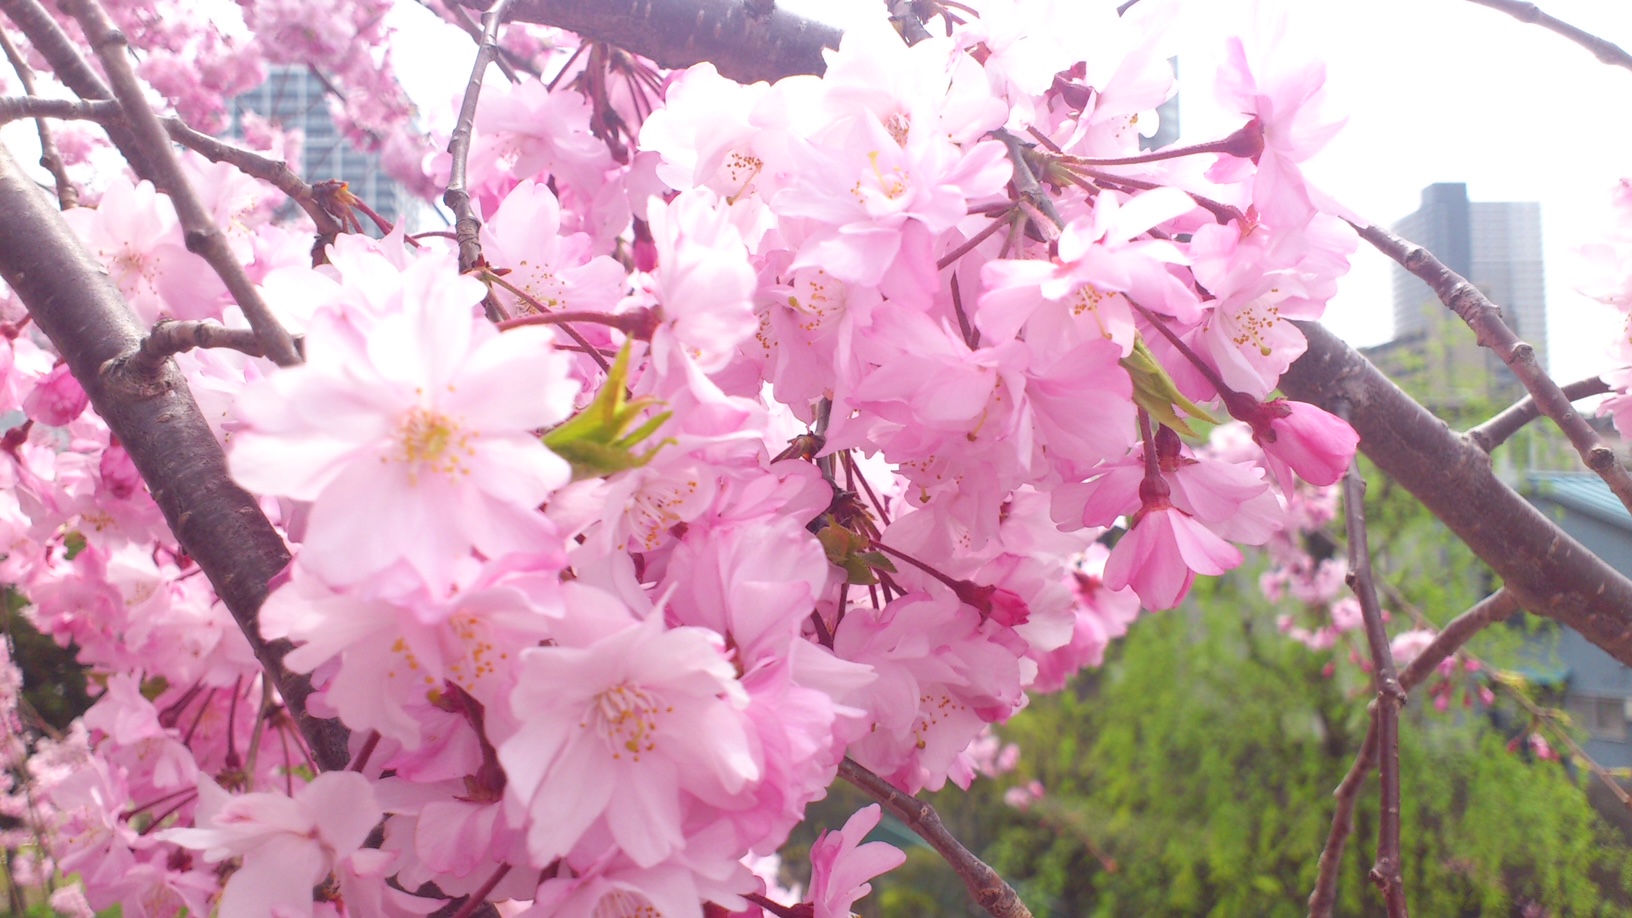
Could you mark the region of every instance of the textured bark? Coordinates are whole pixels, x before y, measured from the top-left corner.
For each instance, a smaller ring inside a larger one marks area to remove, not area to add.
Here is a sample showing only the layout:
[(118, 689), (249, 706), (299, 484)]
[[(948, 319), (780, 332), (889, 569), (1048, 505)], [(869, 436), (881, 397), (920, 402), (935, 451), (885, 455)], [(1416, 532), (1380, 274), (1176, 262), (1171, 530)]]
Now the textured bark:
[(1493, 474), (1488, 455), (1469, 437), (1455, 432), (1404, 393), (1363, 357), (1325, 329), (1312, 323), (1299, 323), (1309, 340), (1309, 349), (1280, 381), (1286, 395), (1332, 410), (1341, 399), (1350, 403), (1350, 421), (1360, 435), (1360, 449), (1387, 474), (1408, 490), (1490, 566), (1526, 611), (1569, 625), (1624, 664), (1632, 665), (1632, 583), (1567, 534)]
[(263, 640), (255, 620), (270, 579), (285, 567), (291, 555), (251, 496), (229, 478), (224, 455), (173, 362), (165, 359), (151, 375), (134, 372), (125, 359), (139, 347), (143, 332), (106, 271), (78, 242), (51, 200), (25, 176), (7, 150), (0, 149), (0, 274), (23, 301), (37, 325), (52, 341), (88, 394), (95, 409), (126, 448), (181, 546), (199, 565), (246, 636), (324, 769), (343, 768), (347, 762), (346, 734), (337, 722), (312, 719), (304, 710), (310, 682), (286, 670), (281, 662), (291, 645)]
[[(508, 19), (558, 26), (590, 39), (606, 42), (651, 59), (666, 68), (684, 68), (703, 61), (711, 61), (722, 75), (739, 82), (772, 81), (791, 75), (825, 73), (824, 48), (836, 48), (843, 33), (837, 28), (785, 12), (776, 7), (765, 13), (743, 0), (517, 0), (509, 10)], [(461, 0), (465, 5), (480, 8), (487, 4)]]

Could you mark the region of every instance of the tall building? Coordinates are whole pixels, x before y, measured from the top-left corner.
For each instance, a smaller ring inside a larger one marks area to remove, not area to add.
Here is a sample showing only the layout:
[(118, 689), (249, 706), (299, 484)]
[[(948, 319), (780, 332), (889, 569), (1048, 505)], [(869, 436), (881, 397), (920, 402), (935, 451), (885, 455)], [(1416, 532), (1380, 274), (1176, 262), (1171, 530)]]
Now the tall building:
[[(1423, 190), (1421, 208), (1394, 224), (1395, 233), (1428, 249), (1450, 268), (1470, 281), (1501, 309), (1506, 323), (1533, 348), (1539, 361), (1546, 365), (1547, 337), (1539, 203), (1469, 202), (1464, 183), (1437, 183)], [(1524, 391), (1493, 352), (1478, 346), (1470, 329), (1441, 303), (1428, 284), (1395, 265), (1393, 283), (1394, 341), (1368, 351), (1368, 356), (1426, 405), (1451, 410), (1471, 402), (1506, 401), (1522, 395)]]
[[(335, 179), (346, 181), (351, 191), (386, 219), (396, 222), (406, 214), (412, 216), (417, 203), (403, 186), (388, 176), (377, 155), (358, 150), (339, 133), (330, 115), (324, 83), (306, 68), (287, 65), (273, 65), (265, 82), (233, 100), (233, 133), (241, 133), (239, 117), (246, 111), (258, 114), (286, 129), (300, 129), (303, 134), (300, 163), (291, 162), (289, 167), (309, 183)], [(370, 221), (363, 219), (365, 229), (377, 236)]]

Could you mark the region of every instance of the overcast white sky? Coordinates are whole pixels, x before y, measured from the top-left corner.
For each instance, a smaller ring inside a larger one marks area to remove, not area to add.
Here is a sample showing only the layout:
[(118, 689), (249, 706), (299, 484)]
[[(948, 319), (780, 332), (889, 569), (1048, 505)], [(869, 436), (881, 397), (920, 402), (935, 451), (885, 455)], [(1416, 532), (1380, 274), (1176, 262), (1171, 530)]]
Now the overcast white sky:
[[(1293, 27), (1285, 54), (1320, 56), (1328, 65), (1329, 109), (1350, 119), (1335, 141), (1305, 167), (1315, 184), (1369, 219), (1386, 224), (1416, 209), (1422, 187), (1437, 181), (1465, 181), (1474, 201), (1540, 201), (1543, 221), (1552, 362), (1563, 382), (1606, 368), (1605, 342), (1620, 330), (1616, 316), (1573, 291), (1570, 252), (1602, 227), (1608, 189), (1622, 176), (1632, 176), (1632, 72), (1602, 65), (1574, 43), (1465, 0), (1369, 0), (1361, 4), (1289, 0)], [(1186, 141), (1214, 139), (1239, 126), (1240, 116), (1218, 112), (1207, 86), (1227, 34), (1249, 24), (1251, 0), (1177, 0), (1184, 9), (1174, 47), (1189, 87), (1182, 100), (1182, 125)], [(1387, 261), (1364, 247), (1328, 315), (1328, 324), (1354, 344), (1378, 343), (1391, 335), (1391, 301)], [(1540, 0), (1543, 10), (1624, 46), (1632, 48), (1632, 3), (1625, 0)], [(875, 16), (881, 0), (778, 0), (782, 6), (838, 21), (858, 10)], [(420, 89), (422, 99), (456, 91), (468, 71), (455, 66), (453, 89)], [(447, 79), (408, 65), (432, 87)], [(445, 44), (437, 52), (398, 60), (448, 59)]]

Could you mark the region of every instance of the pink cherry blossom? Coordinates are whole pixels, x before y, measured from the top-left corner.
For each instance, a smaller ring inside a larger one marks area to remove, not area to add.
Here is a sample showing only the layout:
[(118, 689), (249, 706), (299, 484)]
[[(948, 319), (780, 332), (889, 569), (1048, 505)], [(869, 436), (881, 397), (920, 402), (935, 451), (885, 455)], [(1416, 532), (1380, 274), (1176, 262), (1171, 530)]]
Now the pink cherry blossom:
[(1142, 512), (1112, 550), (1105, 566), (1104, 584), (1113, 590), (1131, 587), (1148, 609), (1166, 609), (1176, 607), (1188, 592), (1196, 574), (1216, 575), (1238, 566), (1242, 560), (1241, 552), (1164, 498), (1146, 502)]
[(164, 830), (158, 836), (183, 846), (201, 850), (210, 863), (240, 857), (242, 863), (224, 887), (219, 905), (221, 914), (239, 916), (312, 915), (312, 890), (340, 861), (358, 851), (381, 816), (369, 780), (354, 772), (331, 772), (320, 775), (292, 796), (261, 792), (232, 796), (207, 777), (199, 778), (199, 827)]
[(545, 448), (532, 432), (567, 417), (579, 384), (567, 376), (568, 359), (551, 348), (549, 329), (528, 326), (502, 334), (471, 312), (483, 293), (476, 281), (449, 275), (446, 262), (422, 258), (405, 271), (401, 311), (378, 318), (364, 340), (335, 320), (322, 320), (307, 337), (307, 363), (280, 372), (246, 389), (238, 405), (246, 427), (234, 436), (230, 458), (234, 477), (253, 490), (314, 501), (302, 561), (332, 583), (353, 583), (402, 561), (439, 589), (455, 579), (455, 564), (473, 548), (490, 559), (551, 544), (551, 529), (534, 508), (571, 477), (568, 464)]
[(869, 880), (905, 863), (906, 855), (895, 847), (883, 842), (862, 843), (865, 837), (881, 820), (881, 809), (878, 804), (871, 804), (852, 815), (841, 830), (825, 832), (811, 847), (812, 879), (811, 896), (815, 918), (850, 918), (852, 905), (871, 891)]
[(652, 616), (585, 646), (536, 647), (522, 652), (520, 682), (512, 696), (512, 713), (520, 722), (518, 730), (497, 748), (508, 779), (507, 800), (511, 814), (529, 818), (528, 848), (537, 863), (545, 864), (571, 851), (586, 831), (599, 823), (637, 865), (652, 867), (682, 847), (681, 814), (686, 796), (722, 799), (741, 792), (762, 773), (751, 751), (743, 710), (748, 702), (717, 634), (694, 626), (665, 630), (660, 616)]
[(88, 396), (78, 381), (71, 373), (66, 363), (58, 365), (39, 382), (34, 389), (23, 401), (23, 410), (31, 419), (48, 426), (64, 426), (79, 416), (89, 404)]

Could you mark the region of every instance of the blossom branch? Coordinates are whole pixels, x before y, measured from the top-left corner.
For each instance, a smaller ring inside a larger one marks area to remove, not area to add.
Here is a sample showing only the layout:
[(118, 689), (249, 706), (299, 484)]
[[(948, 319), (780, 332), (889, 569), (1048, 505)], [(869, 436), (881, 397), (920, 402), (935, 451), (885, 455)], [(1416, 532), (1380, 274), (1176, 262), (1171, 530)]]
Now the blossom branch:
[(468, 190), (468, 160), (474, 132), (474, 119), (485, 72), (496, 51), (498, 30), (510, 0), (498, 0), (484, 15), (484, 27), (471, 75), (468, 81), (448, 150), (452, 158), (449, 180), (443, 200), (455, 215), (455, 229), (458, 246), (460, 272), (469, 272), (481, 262), (481, 248), (479, 238), (481, 223), (474, 210)]
[(1031, 914), (1014, 890), (990, 867), (969, 851), (950, 834), (931, 805), (902, 792), (874, 773), (847, 757), (839, 765), (840, 776), (872, 797), (921, 837), (944, 858), (964, 882), (974, 900), (994, 918), (1031, 918)]
[(1427, 679), (1442, 661), (1454, 654), (1470, 639), (1481, 630), (1499, 621), (1507, 619), (1520, 610), (1517, 598), (1505, 588), (1500, 588), (1446, 624), (1435, 637), (1398, 675), (1401, 688), (1408, 692)]
[(122, 122), (122, 115), (117, 102), (110, 100), (89, 101), (73, 99), (49, 98), (28, 95), (0, 98), (0, 122), (8, 122), (25, 118), (50, 118), (60, 120), (88, 120), (100, 123), (117, 120)]
[[(40, 140), (41, 154), (39, 162), (53, 177), (60, 208), (64, 211), (78, 205), (78, 193), (67, 174), (65, 165), (44, 118), (35, 118), (36, 130)], [(16, 73), (26, 96), (31, 98), (36, 97), (33, 71), (23, 59), (8, 33), (0, 29), (0, 48)]]
[[(1399, 753), (1399, 712), (1407, 696), (1398, 679), (1377, 595), (1370, 558), (1363, 504), (1367, 484), (1353, 460), (1344, 481), (1344, 503), (1348, 543), (1348, 583), (1359, 601), (1372, 661), (1376, 698), (1373, 708), (1375, 747), (1380, 760), (1381, 793), (1379, 834), (1376, 861), (1369, 875), (1383, 894), (1390, 918), (1403, 918), (1407, 913), (1403, 884), (1400, 847), (1401, 795)], [(1350, 412), (1338, 411), (1340, 417)]]
[[(1492, 451), (1541, 414), (1535, 398), (1527, 396), (1488, 420), (1468, 431), (1467, 435), (1487, 453)], [(1565, 385), (1560, 390), (1572, 402), (1611, 391), (1611, 387), (1599, 377), (1595, 376)]]
[(91, 403), (130, 455), (177, 540), (205, 573), (225, 607), (230, 611), (323, 768), (342, 769), (347, 761), (346, 732), (339, 722), (315, 718), (305, 710), (311, 682), (282, 666), (290, 643), (263, 639), (256, 619), (270, 580), (288, 565), (290, 554), (252, 496), (231, 480), (221, 448), (173, 364), (166, 361), (155, 378), (141, 379), (111, 371), (113, 362), (136, 351), (142, 340), (141, 328), (102, 265), (82, 247), (64, 219), (4, 149), (0, 150), (0, 230), (0, 276), (12, 287), (88, 393)]
[(1522, 341), (1501, 318), (1500, 311), (1475, 286), (1440, 262), (1429, 251), (1378, 226), (1356, 227), (1362, 238), (1430, 285), (1442, 302), (1474, 330), (1479, 345), (1492, 349), (1517, 376), (1543, 414), (1553, 420), (1575, 448), (1586, 466), (1601, 477), (1624, 505), (1632, 510), (1632, 477), (1619, 462), (1612, 449), (1605, 445), (1585, 419), (1574, 410), (1571, 401), (1537, 363), (1532, 346)]
[[(742, 0), (520, 0), (512, 5), (512, 20), (556, 26), (590, 39), (609, 43), (650, 59), (664, 68), (681, 69), (703, 61), (713, 62), (720, 74), (738, 82), (772, 81), (795, 74), (822, 74), (825, 70), (822, 48), (837, 48), (842, 34), (840, 29), (775, 8), (767, 14), (758, 14)], [(457, 0), (476, 9), (486, 7), (482, 0)]]
[(274, 317), (186, 179), (162, 124), (146, 101), (144, 90), (130, 65), (128, 42), (96, 0), (76, 0), (68, 5), (104, 67), (136, 141), (146, 153), (160, 180), (155, 183), (168, 192), (184, 230), (187, 249), (203, 257), (221, 278), (261, 342), (268, 358), (282, 367), (302, 362), (290, 335)]
[(1041, 239), (1051, 240), (1057, 238), (1064, 222), (1048, 196), (1042, 188), (1026, 156), (1028, 148), (1021, 140), (1009, 131), (1000, 129), (992, 134), (1005, 145), (1014, 170), (1013, 183), (1022, 207), (1029, 204), (1034, 212), (1039, 211), (1053, 226), (1048, 225), (1034, 217), (1031, 222)]
[(1617, 45), (1558, 19), (1542, 11), (1536, 4), (1519, 0), (1469, 0), (1473, 3), (1503, 12), (1525, 23), (1537, 25), (1564, 37), (1588, 50), (1602, 63), (1632, 70), (1632, 55)]

